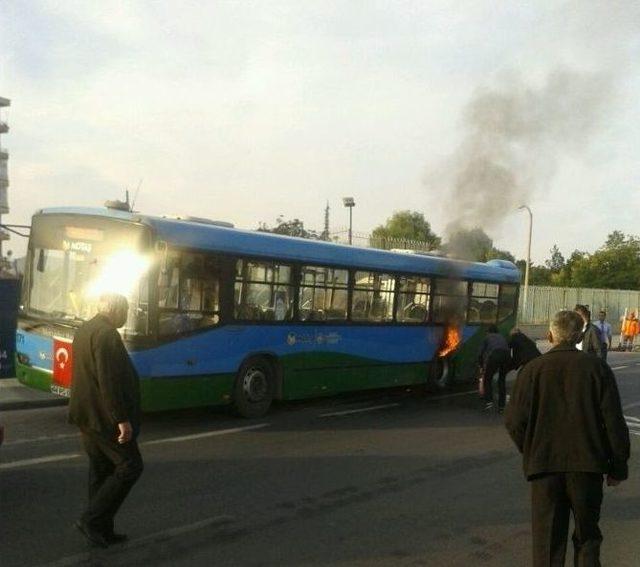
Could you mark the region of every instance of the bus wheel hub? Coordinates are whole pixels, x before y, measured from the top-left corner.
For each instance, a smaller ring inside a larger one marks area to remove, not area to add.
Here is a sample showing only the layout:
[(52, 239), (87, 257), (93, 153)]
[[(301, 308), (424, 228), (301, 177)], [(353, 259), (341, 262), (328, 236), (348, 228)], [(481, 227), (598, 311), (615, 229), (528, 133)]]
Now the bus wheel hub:
[(264, 372), (257, 368), (250, 368), (245, 374), (243, 380), (243, 389), (246, 399), (252, 402), (257, 402), (262, 401), (266, 397), (268, 390), (268, 385), (266, 376)]

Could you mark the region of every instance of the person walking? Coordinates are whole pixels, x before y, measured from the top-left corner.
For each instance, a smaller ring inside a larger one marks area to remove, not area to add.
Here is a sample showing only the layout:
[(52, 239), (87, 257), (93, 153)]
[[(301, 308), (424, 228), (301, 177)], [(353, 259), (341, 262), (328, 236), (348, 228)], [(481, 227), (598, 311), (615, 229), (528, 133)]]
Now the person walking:
[(533, 567), (563, 566), (565, 561), (569, 515), (573, 512), (575, 527), (573, 539), (575, 566), (600, 566), (600, 550), (602, 535), (598, 525), (603, 494), (603, 474), (609, 486), (615, 486), (627, 478), (630, 449), (629, 433), (623, 414), (615, 377), (606, 363), (574, 348), (582, 333), (584, 321), (576, 312), (565, 310), (557, 313), (551, 322), (549, 338), (553, 346), (551, 350), (526, 365), (517, 377), (505, 418), (506, 429), (523, 456), (523, 469), (531, 489), (533, 556)]
[(582, 336), (576, 345), (576, 348), (590, 354), (594, 354), (600, 358), (604, 358), (602, 350), (602, 340), (600, 336), (599, 331), (591, 322), (591, 313), (587, 306), (578, 304), (576, 305), (574, 310), (580, 315), (583, 321), (583, 325)]
[(612, 329), (610, 324), (606, 320), (606, 312), (603, 308), (599, 313), (598, 321), (595, 322), (594, 325), (599, 331), (602, 347), (602, 356), (603, 360), (607, 361), (607, 354), (609, 349), (610, 351), (612, 344)]
[(143, 463), (136, 439), (139, 431), (140, 417), (140, 398), (138, 377), (117, 330), (127, 319), (128, 305), (126, 297), (108, 293), (100, 298), (97, 315), (82, 325), (75, 334), (73, 345), (74, 364), (69, 406), (69, 421), (80, 428), (83, 446), (89, 458), (89, 501), (76, 526), (92, 545), (102, 547), (125, 541), (128, 536), (114, 532), (114, 517), (131, 489), (143, 471)]
[(508, 373), (511, 362), (510, 350), (506, 339), (500, 334), (496, 325), (493, 324), (488, 327), (486, 336), (482, 345), (479, 357), (479, 362), (483, 370), (483, 378), (485, 410), (489, 410), (493, 408), (493, 377), (496, 372), (499, 372), (498, 383), (498, 410), (503, 411), (506, 399), (506, 374)]

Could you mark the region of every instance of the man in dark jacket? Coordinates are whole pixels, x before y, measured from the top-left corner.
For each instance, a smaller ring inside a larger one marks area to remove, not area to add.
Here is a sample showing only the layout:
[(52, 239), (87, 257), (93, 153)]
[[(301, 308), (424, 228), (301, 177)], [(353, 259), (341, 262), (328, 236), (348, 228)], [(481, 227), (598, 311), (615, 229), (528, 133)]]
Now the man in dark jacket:
[(511, 357), (509, 347), (505, 338), (500, 334), (497, 326), (493, 324), (488, 327), (486, 336), (480, 350), (479, 361), (483, 369), (484, 399), (486, 404), (485, 409), (489, 410), (493, 408), (493, 376), (498, 371), (498, 410), (502, 411), (504, 407), (506, 398), (506, 376), (509, 370), (511, 363)]
[(128, 307), (127, 300), (123, 296), (112, 294), (101, 297), (98, 314), (76, 331), (73, 343), (74, 363), (69, 409), (69, 421), (79, 427), (84, 447), (90, 461), (89, 480), (89, 503), (76, 526), (93, 545), (102, 547), (127, 540), (126, 535), (114, 533), (114, 517), (122, 503), (142, 472), (143, 464), (136, 440), (140, 419), (140, 399), (138, 378), (117, 330), (126, 322)]
[(516, 370), (528, 363), (528, 362), (541, 355), (541, 353), (534, 341), (522, 332), (519, 328), (516, 327), (511, 330), (508, 343), (511, 353), (512, 361), (511, 368)]
[(615, 378), (610, 368), (599, 359), (576, 349), (575, 345), (582, 335), (583, 319), (575, 311), (559, 311), (551, 322), (549, 338), (554, 346), (550, 351), (527, 364), (518, 375), (506, 414), (506, 428), (523, 456), (524, 473), (531, 484), (534, 567), (564, 565), (569, 515), (573, 511), (575, 523), (573, 541), (576, 565), (598, 566), (602, 536), (598, 526), (602, 496), (602, 481), (605, 474), (608, 486), (615, 486), (628, 476), (627, 463), (630, 449), (628, 429), (625, 422)]
[(582, 337), (577, 344), (577, 348), (587, 353), (594, 354), (600, 358), (604, 358), (602, 348), (602, 340), (599, 329), (591, 323), (591, 313), (587, 306), (578, 304), (576, 305), (574, 310), (580, 315), (583, 321)]

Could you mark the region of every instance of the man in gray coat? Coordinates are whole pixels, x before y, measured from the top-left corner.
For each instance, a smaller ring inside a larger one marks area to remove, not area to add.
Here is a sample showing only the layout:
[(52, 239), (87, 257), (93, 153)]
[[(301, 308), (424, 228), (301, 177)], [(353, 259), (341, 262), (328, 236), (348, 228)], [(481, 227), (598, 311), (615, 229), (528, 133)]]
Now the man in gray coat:
[(518, 375), (506, 413), (506, 428), (523, 456), (523, 469), (531, 487), (533, 548), (534, 566), (564, 566), (569, 516), (572, 511), (576, 525), (573, 537), (575, 565), (598, 566), (602, 535), (598, 527), (603, 491), (603, 474), (609, 486), (615, 486), (627, 478), (630, 447), (629, 433), (623, 414), (615, 377), (608, 365), (598, 358), (574, 348), (583, 330), (583, 319), (574, 311), (559, 311), (550, 324), (550, 339), (554, 347), (550, 351), (526, 364)]

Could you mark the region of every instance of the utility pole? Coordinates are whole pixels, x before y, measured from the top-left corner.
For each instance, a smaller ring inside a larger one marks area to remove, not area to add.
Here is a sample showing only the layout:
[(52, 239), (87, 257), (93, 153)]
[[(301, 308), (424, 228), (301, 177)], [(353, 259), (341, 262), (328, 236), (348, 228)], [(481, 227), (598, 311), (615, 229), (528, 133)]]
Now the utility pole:
[(329, 239), (329, 232), (330, 228), (329, 224), (330, 216), (330, 209), (329, 202), (327, 201), (325, 210), (324, 223), (324, 230), (322, 234), (322, 239), (326, 241), (330, 240)]
[[(0, 226), (2, 222), (1, 214), (9, 213), (8, 192), (9, 181), (7, 164), (9, 156), (7, 151), (3, 149), (0, 144)], [(9, 234), (0, 227), (0, 263), (0, 268), (3, 264), (3, 257), (2, 245), (4, 240), (9, 238)], [(9, 132), (9, 127), (7, 123), (2, 121), (0, 115), (0, 135)], [(10, 100), (0, 96), (0, 108), (10, 106)]]
[(530, 208), (527, 205), (523, 205), (518, 208), (518, 210), (526, 210), (529, 215), (529, 228), (528, 233), (527, 254), (525, 272), (524, 288), (523, 297), (523, 313), (526, 314), (527, 312), (529, 274), (530, 264), (531, 251), (532, 229), (532, 213)]
[(345, 207), (349, 208), (349, 221), (348, 242), (350, 246), (352, 243), (352, 210), (355, 205), (355, 201), (353, 197), (343, 197), (343, 203)]

